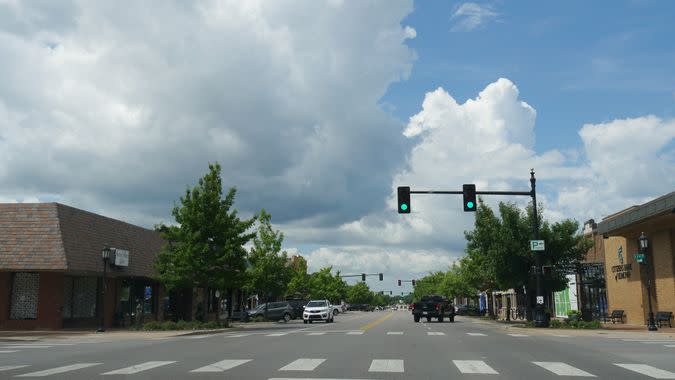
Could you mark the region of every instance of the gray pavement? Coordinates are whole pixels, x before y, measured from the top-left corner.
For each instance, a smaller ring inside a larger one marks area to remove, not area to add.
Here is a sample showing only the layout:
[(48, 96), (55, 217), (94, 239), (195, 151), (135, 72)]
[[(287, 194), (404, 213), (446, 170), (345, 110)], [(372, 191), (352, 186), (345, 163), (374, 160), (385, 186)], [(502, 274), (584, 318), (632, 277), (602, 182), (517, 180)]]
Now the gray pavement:
[(0, 340), (0, 378), (46, 377), (52, 379), (87, 379), (99, 377), (114, 379), (211, 379), (436, 379), (459, 378), (484, 379), (524, 379), (586, 377), (630, 379), (675, 379), (675, 338), (666, 334), (622, 334), (587, 331), (518, 329), (472, 318), (457, 317), (456, 323), (414, 323), (408, 311), (386, 312), (350, 312), (337, 316), (333, 324), (316, 323), (304, 325), (300, 320), (285, 324), (266, 324), (199, 335), (151, 337), (131, 334), (124, 338), (112, 339), (104, 333), (91, 337), (47, 338), (20, 343)]

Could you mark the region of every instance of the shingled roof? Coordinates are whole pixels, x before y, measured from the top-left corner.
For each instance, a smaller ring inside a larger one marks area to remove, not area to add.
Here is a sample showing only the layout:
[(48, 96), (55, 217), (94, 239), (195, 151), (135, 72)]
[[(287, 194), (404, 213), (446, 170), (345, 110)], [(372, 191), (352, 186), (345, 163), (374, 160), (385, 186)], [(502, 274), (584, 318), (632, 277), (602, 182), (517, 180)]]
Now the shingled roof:
[(67, 271), (73, 273), (89, 274), (102, 272), (101, 249), (105, 246), (129, 250), (129, 267), (112, 268), (108, 271), (111, 276), (132, 276), (153, 277), (157, 274), (153, 267), (156, 256), (164, 243), (157, 232), (82, 210), (56, 203), (45, 203), (31, 204), (22, 203), (18, 204), (0, 204), (0, 270), (34, 270)]

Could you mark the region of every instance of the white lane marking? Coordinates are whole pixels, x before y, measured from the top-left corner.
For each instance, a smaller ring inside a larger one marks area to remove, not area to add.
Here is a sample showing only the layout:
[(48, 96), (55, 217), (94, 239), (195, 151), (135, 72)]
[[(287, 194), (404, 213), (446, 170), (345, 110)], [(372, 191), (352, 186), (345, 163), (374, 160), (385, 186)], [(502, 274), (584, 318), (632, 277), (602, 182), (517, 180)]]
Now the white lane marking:
[(40, 346), (44, 345), (53, 346), (71, 346), (76, 344), (74, 343), (60, 343), (44, 342), (41, 342), (37, 343), (7, 343), (5, 344), (18, 345), (27, 345), (25, 346), (31, 345), (35, 345)]
[(647, 365), (641, 364), (619, 363), (614, 363), (614, 365), (654, 378), (661, 379), (675, 379), (675, 373)]
[(147, 362), (116, 370), (100, 374), (103, 375), (126, 375), (133, 374), (174, 363), (176, 361), (150, 361)]
[(225, 360), (208, 365), (191, 371), (190, 372), (198, 373), (201, 372), (223, 372), (230, 369), (246, 363), (252, 361), (251, 359), (247, 359), (243, 360)]
[(0, 366), (0, 372), (4, 371), (8, 371), (10, 370), (24, 368), (30, 366), (28, 365), (11, 365), (9, 366)]
[(675, 348), (675, 345), (664, 345), (665, 347), (674, 348)]
[(16, 376), (19, 377), (41, 377), (73, 371), (102, 364), (103, 363), (78, 363), (74, 364), (60, 367), (58, 367), (46, 370), (28, 373)]
[(446, 334), (443, 332), (427, 332), (427, 335), (432, 336), (442, 336)]
[(313, 332), (311, 333), (306, 334), (309, 336), (319, 336), (324, 335), (327, 333), (325, 332)]
[(567, 338), (568, 337), (572, 337), (569, 335), (555, 334), (551, 334), (552, 336), (559, 337), (563, 337)]
[(270, 378), (266, 380), (367, 380), (365, 379), (341, 379), (321, 378)]
[(646, 344), (660, 344), (671, 343), (672, 341), (663, 342), (655, 341), (643, 341), (639, 343)]
[(458, 369), (461, 373), (480, 374), (500, 374), (488, 365), (484, 361), (474, 360), (453, 360), (453, 362)]
[(268, 334), (264, 336), (270, 337), (273, 337), (284, 336), (288, 334), (289, 333), (271, 333), (273, 334)]
[(0, 353), (13, 353), (18, 352), (21, 350), (0, 350)]
[(369, 372), (395, 372), (400, 373), (404, 372), (404, 360), (388, 360), (374, 359), (371, 363), (369, 370)]
[(346, 335), (362, 335), (365, 333), (362, 331), (351, 331), (346, 333), (348, 334)]
[(596, 377), (596, 376), (587, 372), (562, 362), (531, 362), (557, 375), (564, 376), (573, 376), (592, 377)]
[(473, 336), (487, 336), (486, 334), (480, 333), (467, 333), (468, 335)]
[(224, 337), (230, 337), (234, 338), (239, 337), (245, 337), (253, 335), (254, 334), (236, 334), (234, 335), (227, 335)]
[(403, 332), (387, 332), (387, 335), (403, 335)]
[(314, 359), (302, 358), (296, 360), (289, 364), (279, 369), (279, 371), (312, 371), (325, 361), (327, 359)]
[(529, 337), (529, 335), (523, 334), (506, 334), (513, 337)]
[(53, 346), (45, 345), (5, 345), (7, 346), (3, 346), (3, 348), (12, 349), (19, 349), (38, 348), (50, 348)]
[(622, 339), (622, 341), (631, 342), (654, 342), (675, 343), (675, 340), (669, 339)]
[(201, 335), (189, 336), (183, 338), (185, 339), (202, 339), (209, 338), (220, 334), (208, 334), (206, 335)]

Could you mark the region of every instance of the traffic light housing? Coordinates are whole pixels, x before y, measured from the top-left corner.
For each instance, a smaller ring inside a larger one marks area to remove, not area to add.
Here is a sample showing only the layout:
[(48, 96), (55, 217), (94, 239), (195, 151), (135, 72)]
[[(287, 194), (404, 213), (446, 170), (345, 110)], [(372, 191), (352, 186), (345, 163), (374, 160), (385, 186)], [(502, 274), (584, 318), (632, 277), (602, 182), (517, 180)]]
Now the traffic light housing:
[(407, 214), (411, 212), (410, 197), (410, 187), (397, 187), (398, 198), (397, 196), (398, 202), (398, 214), (403, 214), (401, 213)]
[(362, 281), (365, 282), (366, 280), (366, 274), (364, 273), (362, 273)]
[(383, 273), (379, 273), (379, 281), (383, 281)]
[(412, 286), (415, 286), (416, 280), (413, 279), (412, 282)]
[(398, 286), (401, 286), (401, 280), (398, 280)]
[(476, 189), (475, 184), (463, 184), (463, 207), (465, 212), (475, 212), (477, 207), (476, 196)]

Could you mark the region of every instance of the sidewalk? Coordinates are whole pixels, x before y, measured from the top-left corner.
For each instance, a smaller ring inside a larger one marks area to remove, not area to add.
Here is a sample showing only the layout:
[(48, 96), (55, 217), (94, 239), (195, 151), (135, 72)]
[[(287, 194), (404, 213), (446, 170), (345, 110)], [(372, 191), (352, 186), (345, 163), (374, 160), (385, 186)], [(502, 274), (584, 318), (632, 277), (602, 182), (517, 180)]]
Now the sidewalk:
[(163, 339), (180, 336), (201, 335), (222, 333), (253, 329), (262, 329), (271, 328), (277, 326), (292, 326), (292, 323), (266, 322), (244, 323), (238, 322), (232, 322), (228, 328), (223, 328), (207, 330), (181, 330), (159, 331), (137, 331), (121, 328), (109, 328), (103, 333), (97, 333), (92, 329), (35, 330), (25, 330), (21, 331), (13, 330), (0, 330), (0, 342), (5, 341), (36, 341), (46, 339), (111, 340), (119, 340), (139, 338), (144, 339)]
[(562, 328), (540, 328), (524, 327), (524, 321), (510, 322), (472, 318), (475, 322), (496, 325), (506, 330), (532, 333), (553, 334), (561, 334), (579, 336), (600, 336), (608, 338), (636, 338), (645, 339), (649, 338), (654, 339), (675, 339), (675, 327), (671, 328), (666, 326), (658, 329), (657, 331), (648, 331), (646, 326), (640, 325), (622, 324), (602, 323), (600, 329), (584, 329)]

